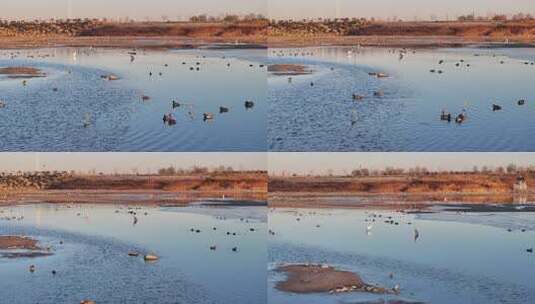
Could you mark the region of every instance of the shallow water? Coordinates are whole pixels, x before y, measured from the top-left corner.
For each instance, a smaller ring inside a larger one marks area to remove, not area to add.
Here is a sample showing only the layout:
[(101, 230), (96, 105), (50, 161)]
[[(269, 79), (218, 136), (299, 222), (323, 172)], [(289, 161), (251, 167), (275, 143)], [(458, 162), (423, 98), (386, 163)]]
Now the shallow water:
[[(265, 62), (265, 50), (196, 50), (138, 51), (134, 61), (130, 61), (129, 49), (56, 48), (50, 49), (11, 51), (0, 51), (0, 66), (27, 66), (39, 68), (48, 74), (46, 78), (27, 79), (27, 85), (23, 87), (21, 79), (0, 78), (0, 99), (8, 105), (0, 111), (0, 131), (3, 135), (0, 150), (7, 151), (266, 151), (266, 70), (259, 65)], [(166, 126), (163, 122), (163, 116), (172, 111), (178, 123), (173, 126)], [(116, 81), (102, 80), (101, 75), (115, 74), (121, 78)], [(213, 121), (204, 121), (202, 115), (207, 112), (215, 114)], [(245, 100), (255, 101), (253, 109), (245, 109)], [(181, 107), (172, 109), (172, 99), (181, 102)], [(219, 114), (219, 106), (230, 108), (228, 113)], [(141, 101), (142, 94), (152, 98), (148, 101)], [(90, 125), (83, 127), (87, 121)]]
[[(51, 246), (54, 254), (50, 257), (27, 259), (0, 259), (0, 298), (7, 303), (78, 303), (83, 299), (91, 299), (99, 303), (244, 303), (266, 303), (266, 209), (261, 207), (231, 207), (143, 208), (136, 210), (139, 221), (134, 225), (132, 216), (126, 207), (93, 205), (73, 206), (39, 205), (1, 208), (0, 218), (25, 216), (22, 221), (0, 220), (0, 234), (27, 235), (39, 239), (43, 246)], [(141, 257), (128, 257), (128, 251), (138, 251), (144, 254), (153, 252), (161, 257), (156, 263), (146, 264)], [(30, 264), (36, 265), (36, 272), (32, 274), (27, 270)], [(237, 232), (237, 236), (227, 236), (226, 231)], [(191, 233), (190, 228), (201, 229), (200, 233)], [(218, 245), (215, 252), (208, 248), (213, 245)], [(231, 251), (234, 246), (238, 246), (238, 252)], [(53, 269), (58, 273), (54, 276), (50, 273)]]
[[(527, 253), (526, 249), (535, 246), (535, 213), (503, 213), (497, 214), (483, 213), (459, 215), (455, 213), (444, 212), (445, 221), (440, 215), (407, 215), (388, 211), (325, 209), (273, 209), (269, 215), (269, 227), (277, 233), (269, 239), (269, 252), (270, 270), (268, 282), (268, 302), (276, 304), (289, 303), (356, 303), (386, 298), (435, 303), (530, 303), (535, 301), (535, 274), (532, 270), (535, 265), (535, 255)], [(401, 286), (400, 296), (381, 296), (364, 293), (296, 295), (278, 291), (273, 286), (285, 276), (274, 271), (277, 266), (286, 263), (324, 263), (358, 273), (366, 282), (391, 288), (397, 283)], [(520, 229), (509, 232), (509, 228), (517, 229), (516, 222), (523, 223), (524, 233)], [(383, 223), (389, 216), (400, 225)], [(420, 236), (414, 241), (414, 229), (418, 229)], [(367, 227), (371, 222), (372, 227), (368, 234)], [(482, 217), (488, 221), (483, 224)], [(458, 221), (451, 221), (456, 216)], [(388, 276), (393, 273), (393, 280)]]
[[(303, 49), (270, 49), (268, 63), (290, 63), (307, 65), (315, 71), (313, 75), (294, 76), (290, 83), (287, 77), (268, 75), (270, 109), (268, 116), (268, 142), (270, 151), (535, 151), (535, 125), (531, 119), (535, 114), (535, 88), (532, 83), (535, 76), (535, 48), (487, 49), (466, 48), (458, 49), (430, 49), (410, 51), (400, 61), (398, 52), (383, 48), (316, 47)], [(456, 117), (464, 108), (468, 118), (461, 124), (440, 121), (440, 111), (446, 110)], [(388, 78), (370, 77), (368, 72), (383, 72), (389, 74)], [(352, 93), (365, 96), (364, 101), (352, 101)], [(493, 103), (503, 106), (503, 111), (492, 112)], [(375, 91), (384, 91), (384, 97), (373, 97)], [(430, 69), (443, 70), (443, 74), (431, 73)], [(521, 99), (527, 100), (522, 107), (516, 103)]]

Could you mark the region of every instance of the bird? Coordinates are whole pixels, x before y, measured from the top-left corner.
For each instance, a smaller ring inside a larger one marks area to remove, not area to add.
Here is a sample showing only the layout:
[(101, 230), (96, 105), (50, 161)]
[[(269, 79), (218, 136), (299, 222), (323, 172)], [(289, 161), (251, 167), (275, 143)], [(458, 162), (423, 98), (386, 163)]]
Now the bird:
[(204, 120), (204, 121), (211, 120), (215, 117), (214, 116), (212, 113), (205, 113), (203, 114)]
[(492, 110), (494, 111), (498, 111), (503, 109), (502, 108), (500, 105), (494, 104), (492, 106)]
[(415, 229), (414, 232), (414, 241), (416, 242), (418, 239), (420, 235), (418, 229)]
[(366, 234), (369, 235), (371, 234), (371, 229), (372, 231), (373, 226), (374, 225), (371, 224), (367, 225), (366, 230)]

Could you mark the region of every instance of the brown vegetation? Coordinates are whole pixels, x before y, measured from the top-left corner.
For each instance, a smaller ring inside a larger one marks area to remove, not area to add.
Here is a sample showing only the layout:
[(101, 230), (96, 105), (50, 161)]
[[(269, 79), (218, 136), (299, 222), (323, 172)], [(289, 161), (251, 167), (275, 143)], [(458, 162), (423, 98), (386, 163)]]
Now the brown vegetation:
[[(508, 193), (512, 191), (517, 179), (517, 174), (496, 174), (474, 173), (441, 173), (435, 174), (415, 175), (407, 174), (396, 176), (375, 176), (353, 177), (291, 177), (287, 178), (273, 177), (269, 179), (269, 192), (303, 192), (326, 193), (344, 192), (370, 194), (388, 194), (395, 193), (399, 194), (436, 193)], [(528, 184), (535, 182), (535, 178), (532, 174), (525, 177)]]
[(10, 204), (18, 202), (81, 203), (122, 203), (145, 204), (183, 204), (198, 200), (227, 198), (228, 199), (247, 201), (251, 200), (265, 201), (267, 197), (267, 173), (263, 171), (242, 172), (238, 171), (203, 171), (204, 173), (193, 173), (187, 169), (182, 175), (82, 175), (64, 172), (58, 173), (45, 172), (20, 174), (0, 174), (0, 204)]
[(501, 42), (507, 41), (514, 42), (531, 43), (535, 42), (535, 20), (531, 19), (516, 20), (442, 21), (402, 22), (404, 21), (387, 22), (353, 18), (349, 19), (326, 20), (320, 21), (272, 21), (269, 26), (269, 42), (270, 46), (297, 45), (312, 45), (321, 43), (340, 44), (380, 45), (393, 46), (401, 45), (410, 46), (432, 46), (447, 45), (458, 46), (472, 43)]
[(77, 46), (126, 47), (192, 47), (212, 43), (233, 43), (237, 42), (256, 45), (265, 45), (267, 37), (267, 20), (260, 19), (235, 20), (231, 22), (222, 21), (190, 22), (112, 22), (104, 20), (90, 19), (75, 19), (73, 20), (39, 21), (0, 21), (0, 42), (5, 48), (49, 46), (54, 45)]

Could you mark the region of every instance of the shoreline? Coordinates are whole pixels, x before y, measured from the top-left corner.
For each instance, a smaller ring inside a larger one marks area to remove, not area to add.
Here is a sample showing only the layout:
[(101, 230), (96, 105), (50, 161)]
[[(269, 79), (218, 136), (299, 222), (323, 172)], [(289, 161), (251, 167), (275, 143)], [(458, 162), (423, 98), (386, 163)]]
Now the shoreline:
[(85, 47), (129, 49), (133, 48), (150, 49), (154, 50), (161, 49), (163, 50), (176, 49), (263, 49), (267, 48), (266, 40), (261, 37), (252, 37), (244, 36), (237, 39), (230, 39), (214, 37), (208, 37), (194, 38), (183, 36), (101, 36), (79, 37), (52, 36), (52, 37), (37, 38), (25, 37), (0, 37), (0, 49), (6, 50), (27, 49), (56, 48), (68, 47), (81, 48)]
[(346, 47), (359, 45), (365, 47), (406, 48), (424, 49), (425, 48), (466, 48), (470, 47), (483, 48), (513, 48), (524, 47), (535, 48), (535, 41), (514, 41), (506, 42), (501, 39), (490, 39), (483, 37), (434, 36), (408, 36), (404, 35), (400, 36), (345, 36), (317, 35), (319, 36), (300, 37), (286, 36), (272, 37), (268, 38), (268, 42), (269, 48), (299, 48), (308, 47), (335, 46)]
[(201, 202), (209, 205), (236, 206), (267, 205), (267, 200), (264, 192), (258, 191), (193, 191), (173, 192), (157, 190), (153, 190), (149, 191), (145, 190), (43, 190), (41, 191), (27, 191), (15, 193), (4, 194), (0, 199), (0, 207), (6, 207), (19, 205), (38, 204), (111, 204), (115, 205), (117, 204), (147, 206), (187, 206)]
[[(376, 194), (356, 193), (341, 193), (343, 192), (322, 193), (270, 192), (268, 200), (270, 208), (289, 208), (304, 209), (308, 208), (321, 209), (366, 209), (389, 210), (413, 210), (416, 212), (423, 210), (427, 210), (434, 207), (441, 207), (451, 209), (459, 210), (464, 208), (468, 210), (476, 210), (484, 212), (488, 210), (496, 211), (523, 212), (535, 212), (535, 195), (531, 194), (523, 195), (518, 195), (514, 193), (430, 193), (409, 194), (387, 193)], [(531, 208), (515, 209), (519, 206), (528, 206)]]
[(90, 47), (99, 48), (111, 48), (126, 49), (137, 48), (150, 50), (193, 49), (223, 50), (228, 49), (261, 49), (284, 48), (297, 48), (331, 46), (350, 47), (354, 46), (392, 48), (412, 48), (416, 49), (435, 48), (535, 48), (535, 41), (514, 41), (506, 42), (500, 39), (490, 39), (483, 37), (429, 36), (343, 36), (320, 35), (305, 37), (283, 36), (274, 36), (267, 38), (263, 36), (244, 36), (234, 39), (215, 37), (203, 37), (195, 38), (184, 36), (105, 36), (71, 37), (56, 36), (42, 38), (20, 37), (0, 37), (0, 49), (5, 50), (55, 48), (69, 47), (78, 48)]

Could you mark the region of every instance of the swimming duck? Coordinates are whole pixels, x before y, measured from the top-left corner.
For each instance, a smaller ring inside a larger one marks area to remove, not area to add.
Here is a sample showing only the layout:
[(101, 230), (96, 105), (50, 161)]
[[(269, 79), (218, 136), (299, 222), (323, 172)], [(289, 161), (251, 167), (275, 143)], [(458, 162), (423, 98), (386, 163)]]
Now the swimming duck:
[(246, 109), (250, 109), (254, 107), (255, 103), (252, 101), (245, 101), (245, 107)]
[(353, 94), (353, 100), (363, 100), (364, 97), (361, 95)]
[(227, 113), (229, 112), (229, 108), (225, 107), (223, 107), (221, 106), (219, 110), (220, 113)]
[(444, 121), (446, 121), (450, 122), (451, 120), (451, 113), (449, 113), (443, 110), (441, 113), (440, 119)]
[(503, 110), (502, 109), (502, 107), (498, 105), (494, 104), (492, 106), (492, 110), (495, 111)]
[(519, 99), (521, 100), (518, 100), (517, 104), (518, 102), (518, 105), (524, 105), (525, 104), (525, 100), (523, 99)]
[(159, 257), (156, 255), (152, 254), (148, 254), (144, 256), (144, 260), (147, 261), (154, 261), (159, 260)]
[(172, 102), (172, 108), (174, 109), (180, 107), (181, 104), (178, 102), (174, 100)]
[(464, 122), (466, 118), (466, 116), (464, 112), (464, 111), (457, 116), (455, 121), (460, 124)]
[(214, 116), (212, 113), (205, 113), (203, 114), (204, 120), (204, 121), (211, 120), (215, 117)]

